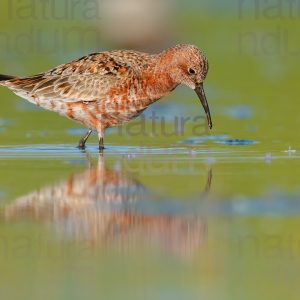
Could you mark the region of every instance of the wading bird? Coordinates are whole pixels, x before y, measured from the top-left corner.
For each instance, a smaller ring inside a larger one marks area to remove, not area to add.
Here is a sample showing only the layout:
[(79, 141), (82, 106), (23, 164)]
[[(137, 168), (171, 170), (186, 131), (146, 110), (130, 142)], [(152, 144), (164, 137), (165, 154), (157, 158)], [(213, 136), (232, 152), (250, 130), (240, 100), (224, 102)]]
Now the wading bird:
[(80, 139), (79, 148), (85, 148), (85, 143), (94, 129), (98, 132), (100, 150), (104, 150), (104, 132), (106, 128), (119, 125), (136, 117), (145, 110), (148, 106), (174, 90), (178, 85), (183, 84), (194, 90), (200, 99), (206, 113), (209, 127), (213, 128), (209, 108), (204, 91), (203, 84), (208, 71), (208, 61), (201, 51), (195, 46), (181, 44), (157, 54), (148, 54), (135, 51), (123, 50), (95, 53), (83, 57), (66, 64), (61, 65), (49, 71), (28, 77), (19, 77), (0, 75), (0, 85), (6, 86), (19, 96), (45, 109), (56, 112), (86, 126), (89, 131)]

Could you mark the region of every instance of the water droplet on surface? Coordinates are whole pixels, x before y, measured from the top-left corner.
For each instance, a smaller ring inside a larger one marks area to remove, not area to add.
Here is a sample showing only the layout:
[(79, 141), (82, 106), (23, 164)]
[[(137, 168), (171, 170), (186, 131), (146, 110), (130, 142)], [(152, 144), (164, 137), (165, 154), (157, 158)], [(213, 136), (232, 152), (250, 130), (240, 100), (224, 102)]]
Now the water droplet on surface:
[(289, 146), (289, 149), (284, 151), (284, 152), (289, 154), (293, 154), (297, 152), (298, 151), (291, 148), (293, 147)]
[(263, 159), (267, 162), (272, 162), (273, 158), (272, 153), (266, 153)]
[(197, 155), (197, 151), (195, 149), (191, 149), (190, 151), (189, 149), (189, 155), (192, 156), (196, 156)]

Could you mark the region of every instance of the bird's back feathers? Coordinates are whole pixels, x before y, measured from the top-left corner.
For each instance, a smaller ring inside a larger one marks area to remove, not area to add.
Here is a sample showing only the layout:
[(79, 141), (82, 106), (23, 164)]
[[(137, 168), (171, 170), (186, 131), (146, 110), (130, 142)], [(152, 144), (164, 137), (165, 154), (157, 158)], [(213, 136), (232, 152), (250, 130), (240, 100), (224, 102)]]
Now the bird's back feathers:
[(16, 93), (25, 98), (32, 97), (36, 99), (44, 100), (48, 99), (55, 100), (59, 100), (65, 102), (86, 102), (100, 100), (104, 98), (109, 90), (120, 80), (136, 77), (138, 72), (143, 69), (146, 65), (151, 63), (151, 56), (146, 54), (132, 51), (113, 51), (109, 52), (94, 53), (66, 64), (61, 65), (47, 72), (25, 78), (20, 78), (1, 75), (2, 80), (10, 80), (4, 84)]

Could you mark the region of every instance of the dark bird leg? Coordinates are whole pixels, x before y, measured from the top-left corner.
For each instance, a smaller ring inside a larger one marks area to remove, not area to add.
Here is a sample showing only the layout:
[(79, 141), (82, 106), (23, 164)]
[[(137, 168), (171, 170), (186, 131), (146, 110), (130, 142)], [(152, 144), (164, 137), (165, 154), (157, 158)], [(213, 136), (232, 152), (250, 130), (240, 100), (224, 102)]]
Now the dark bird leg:
[(85, 149), (85, 146), (86, 142), (90, 136), (92, 132), (92, 129), (89, 129), (85, 135), (80, 139), (78, 146), (79, 149)]
[(102, 153), (104, 149), (104, 129), (101, 123), (99, 122), (100, 123), (96, 126), (98, 134), (99, 146), (99, 151)]
[(99, 150), (102, 151), (105, 149), (104, 146), (104, 138), (102, 137), (100, 137), (99, 142)]

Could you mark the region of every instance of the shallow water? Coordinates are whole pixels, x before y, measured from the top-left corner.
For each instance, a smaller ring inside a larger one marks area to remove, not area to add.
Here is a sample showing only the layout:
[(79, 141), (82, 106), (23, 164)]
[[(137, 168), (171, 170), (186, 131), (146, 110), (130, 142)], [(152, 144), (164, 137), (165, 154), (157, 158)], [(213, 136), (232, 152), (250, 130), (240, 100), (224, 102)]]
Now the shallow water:
[[(104, 155), (97, 154), (97, 144), (89, 144), (86, 151), (80, 151), (72, 145), (43, 144), (39, 145), (5, 146), (0, 148), (1, 183), (0, 188), (1, 210), (0, 237), (1, 265), (9, 269), (1, 279), (3, 285), (9, 286), (12, 281), (18, 284), (20, 288), (8, 290), (12, 299), (38, 297), (47, 289), (46, 299), (78, 297), (94, 297), (100, 289), (104, 297), (122, 298), (122, 290), (126, 289), (128, 299), (150, 299), (163, 293), (163, 299), (197, 299), (203, 295), (213, 299), (241, 297), (244, 291), (251, 291), (254, 296), (264, 292), (277, 299), (291, 289), (298, 293), (295, 277), (298, 273), (299, 249), (299, 235), (298, 231), (300, 210), (298, 177), (289, 175), (289, 169), (299, 166), (299, 157), (297, 153), (273, 151), (271, 156), (253, 146), (221, 146), (208, 139), (198, 145), (174, 147), (145, 147), (108, 145)], [(264, 285), (259, 278), (263, 275), (265, 279)]]

